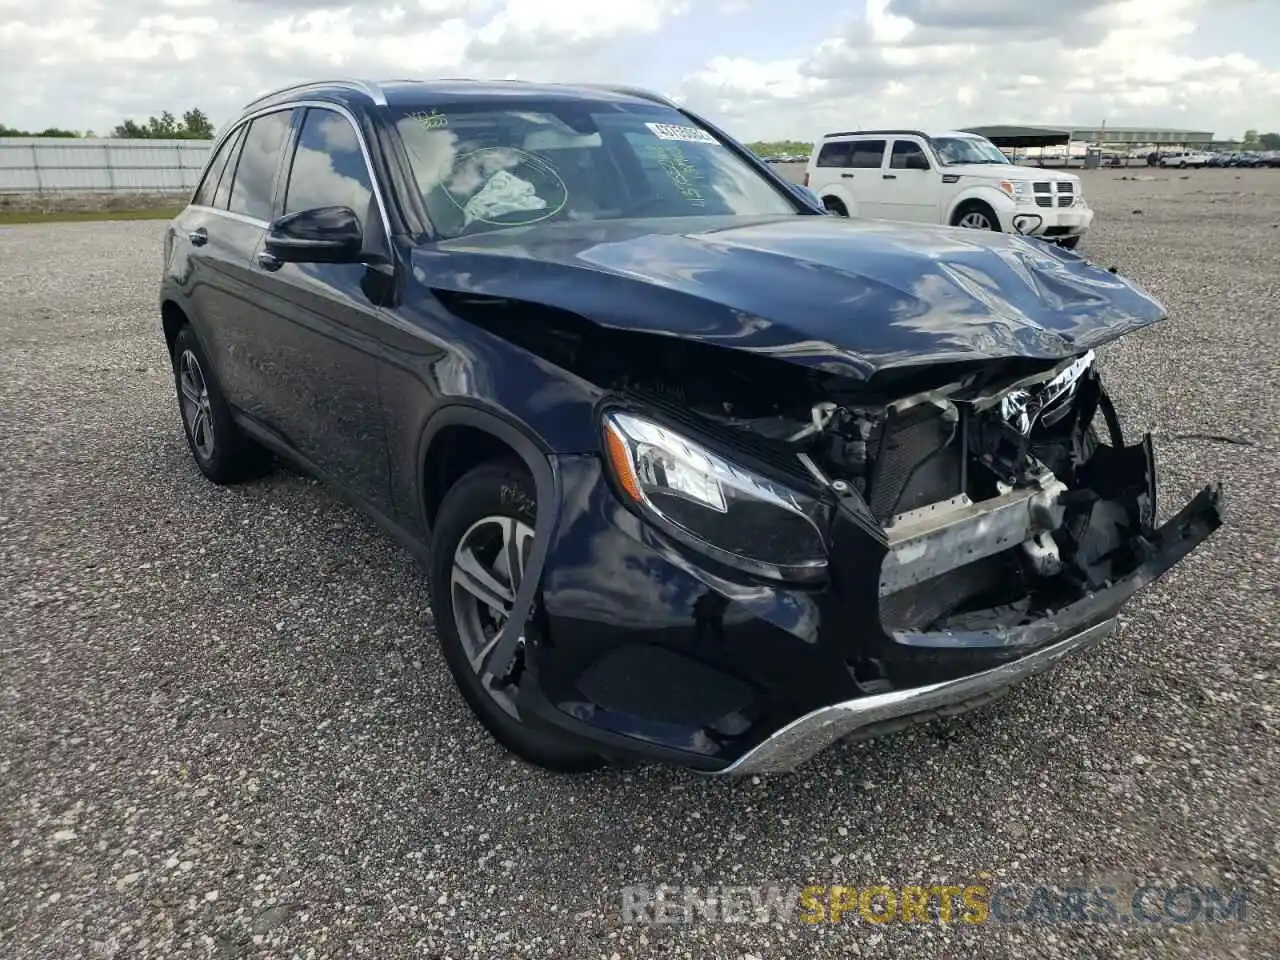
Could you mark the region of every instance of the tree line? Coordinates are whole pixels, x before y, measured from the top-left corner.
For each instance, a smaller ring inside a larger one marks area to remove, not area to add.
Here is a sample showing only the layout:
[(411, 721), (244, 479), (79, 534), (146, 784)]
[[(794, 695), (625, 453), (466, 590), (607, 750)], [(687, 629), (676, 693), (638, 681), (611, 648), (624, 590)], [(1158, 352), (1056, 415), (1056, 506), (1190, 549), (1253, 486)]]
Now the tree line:
[(812, 150), (813, 143), (793, 140), (780, 140), (776, 141), (755, 141), (745, 144), (749, 150), (761, 157), (802, 155), (807, 157)]
[[(214, 138), (215, 128), (205, 113), (197, 107), (184, 112), (180, 119), (169, 111), (164, 111), (158, 116), (151, 116), (145, 121), (126, 119), (111, 130), (106, 136), (117, 139), (176, 139), (209, 140)], [(0, 137), (33, 137), (92, 138), (98, 135), (92, 131), (76, 131), (53, 127), (37, 131), (28, 131), (10, 127), (0, 122)]]
[(1241, 142), (1241, 150), (1280, 150), (1280, 133), (1274, 132), (1259, 134), (1257, 130), (1247, 130)]

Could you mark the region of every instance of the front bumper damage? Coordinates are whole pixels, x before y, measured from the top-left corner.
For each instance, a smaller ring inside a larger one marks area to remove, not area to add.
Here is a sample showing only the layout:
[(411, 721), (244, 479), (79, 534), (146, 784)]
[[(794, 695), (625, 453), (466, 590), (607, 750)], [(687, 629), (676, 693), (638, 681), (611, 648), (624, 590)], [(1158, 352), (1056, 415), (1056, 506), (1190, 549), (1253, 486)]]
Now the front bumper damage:
[[(711, 774), (738, 775), (788, 772), (842, 738), (878, 735), (908, 723), (962, 712), (1090, 647), (1113, 632), (1116, 615), (1132, 596), (1180, 562), (1223, 523), (1221, 488), (1208, 486), (1161, 526), (1155, 524), (1157, 492), (1152, 438), (1125, 446), (1108, 399), (1101, 397), (1113, 443), (1097, 445), (1064, 482), (1061, 470), (1006, 484), (974, 503), (964, 495), (913, 507), (880, 523), (863, 498), (841, 483), (828, 529), (829, 577), (820, 585), (771, 582), (726, 568), (673, 541), (622, 505), (597, 456), (565, 456), (554, 460), (561, 493), (556, 528), (549, 546), (516, 702), (523, 718), (583, 737), (607, 754), (667, 761)], [(990, 575), (1012, 567), (1026, 575), (1015, 597)]]
[[(867, 732), (905, 718), (924, 720), (957, 714), (987, 702), (1020, 681), (1053, 668), (1063, 659), (1081, 652), (1113, 634), (1116, 613), (1133, 594), (1168, 571), (1221, 524), (1221, 489), (1208, 487), (1158, 530), (1150, 557), (1122, 581), (1048, 617), (1014, 631), (951, 633), (944, 640), (957, 646), (983, 647), (1001, 643), (1030, 652), (997, 666), (951, 680), (862, 697), (814, 710), (781, 728), (721, 772), (736, 775), (787, 772), (840, 739)], [(904, 640), (929, 643), (940, 639), (921, 634)]]

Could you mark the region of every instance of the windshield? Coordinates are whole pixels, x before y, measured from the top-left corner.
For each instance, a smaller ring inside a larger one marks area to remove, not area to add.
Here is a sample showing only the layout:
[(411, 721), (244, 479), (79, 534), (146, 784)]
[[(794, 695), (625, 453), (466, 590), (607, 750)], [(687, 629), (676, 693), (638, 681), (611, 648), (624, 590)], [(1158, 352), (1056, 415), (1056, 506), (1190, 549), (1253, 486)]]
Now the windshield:
[(442, 238), (541, 222), (663, 217), (797, 214), (798, 204), (709, 133), (678, 112), (660, 105), (579, 101), (468, 103), (442, 109), (404, 111), (396, 120), (428, 216)]
[(973, 137), (937, 137), (930, 141), (942, 165), (975, 164), (1009, 164), (1009, 160), (995, 145), (985, 138)]

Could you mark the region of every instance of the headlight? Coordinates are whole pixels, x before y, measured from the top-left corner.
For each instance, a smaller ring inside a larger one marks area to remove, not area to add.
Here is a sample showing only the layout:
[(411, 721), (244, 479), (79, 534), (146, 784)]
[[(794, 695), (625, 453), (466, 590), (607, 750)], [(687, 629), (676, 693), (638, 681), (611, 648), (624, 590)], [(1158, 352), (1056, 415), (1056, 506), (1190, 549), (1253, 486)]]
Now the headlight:
[(819, 502), (735, 464), (672, 429), (628, 412), (612, 411), (604, 417), (606, 459), (621, 493), (639, 512), (669, 534), (720, 561), (757, 574), (777, 577), (807, 579), (819, 577), (826, 571), (826, 550), (815, 520), (821, 508)]
[(999, 188), (1018, 203), (1029, 203), (1033, 202), (1031, 187), (1030, 183), (1026, 181), (1012, 181), (1007, 180), (999, 182)]

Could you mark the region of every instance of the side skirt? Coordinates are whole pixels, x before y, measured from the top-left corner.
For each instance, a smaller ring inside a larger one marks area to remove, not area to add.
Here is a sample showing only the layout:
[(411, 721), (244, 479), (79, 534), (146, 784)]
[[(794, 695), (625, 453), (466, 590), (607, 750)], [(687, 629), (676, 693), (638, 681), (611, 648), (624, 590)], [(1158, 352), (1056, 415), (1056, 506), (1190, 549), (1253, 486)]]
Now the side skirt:
[(239, 410), (233, 410), (232, 419), (246, 434), (276, 455), (288, 461), (323, 483), (342, 500), (365, 515), (412, 554), (425, 571), (429, 568), (430, 547), (408, 528), (394, 520), (344, 485), (302, 454), (278, 433)]

